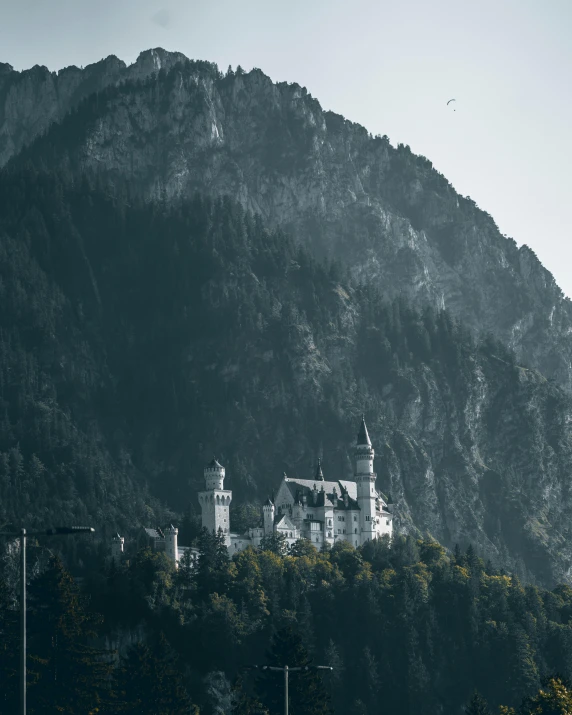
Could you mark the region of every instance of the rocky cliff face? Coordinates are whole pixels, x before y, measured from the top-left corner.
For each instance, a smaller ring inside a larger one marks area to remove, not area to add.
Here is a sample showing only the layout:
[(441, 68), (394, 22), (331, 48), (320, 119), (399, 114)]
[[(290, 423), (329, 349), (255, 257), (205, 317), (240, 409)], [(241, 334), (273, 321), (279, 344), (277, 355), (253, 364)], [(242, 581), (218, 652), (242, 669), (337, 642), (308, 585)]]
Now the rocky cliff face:
[[(4, 381), (14, 393), (14, 404), (34, 403), (34, 420), (27, 424), (9, 401), (0, 436), (5, 453), (28, 435), (30, 494), (39, 473), (34, 464), (36, 425), (44, 422), (44, 381), (85, 432), (94, 434), (122, 467), (106, 466), (114, 504), (132, 489), (129, 479), (140, 479), (172, 504), (184, 504), (199, 486), (203, 458), (223, 446), (235, 491), (253, 496), (274, 487), (278, 469), (305, 477), (317, 450), (329, 456), (333, 477), (348, 470), (348, 440), (364, 407), (377, 452), (380, 486), (394, 497), (400, 530), (427, 531), (448, 545), (473, 543), (483, 555), (548, 583), (570, 578), (572, 435), (570, 398), (533, 368), (571, 389), (572, 315), (570, 304), (531, 251), (500, 235), (490, 216), (459, 195), (427, 160), (328, 112), (298, 85), (275, 85), (260, 71), (222, 76), (214, 66), (151, 50), (129, 68), (114, 57), (84, 70), (72, 68), (55, 75), (40, 67), (21, 74), (0, 67), (0, 151), (4, 167), (0, 217), (10, 272), (4, 279), (2, 325), (18, 332), (18, 353), (4, 367)], [(272, 226), (284, 227), (313, 254), (341, 259), (352, 271), (350, 283), (314, 266), (304, 250), (298, 255), (285, 238), (226, 205), (205, 209), (186, 199), (196, 193), (231, 196)], [(359, 284), (419, 306), (448, 310), (476, 333), (490, 331), (516, 351), (517, 361), (499, 344), (476, 345), (447, 317), (377, 308)], [(72, 179), (81, 173), (90, 181), (71, 195), (11, 176), (34, 164)], [(82, 480), (82, 508), (95, 511), (103, 481), (89, 473)], [(24, 250), (30, 253), (30, 295), (23, 289), (18, 267)], [(117, 198), (125, 192), (151, 200), (145, 211)], [(65, 300), (68, 319), (55, 329), (54, 301)], [(60, 455), (46, 437), (44, 463), (57, 465)], [(36, 379), (15, 379), (22, 354)], [(61, 507), (53, 493), (43, 495), (53, 515)], [(9, 469), (0, 479), (9, 495), (14, 477)], [(105, 192), (96, 195), (88, 185), (95, 176)], [(20, 507), (15, 501), (7, 518), (15, 518)], [(73, 495), (72, 476), (63, 496)], [(123, 483), (114, 470), (129, 472)]]
[[(51, 124), (51, 132), (24, 153), (28, 159), (103, 174), (113, 181), (125, 181), (149, 197), (174, 200), (197, 191), (217, 195), (228, 194), (269, 221), (291, 229), (318, 253), (340, 258), (350, 265), (355, 276), (379, 284), (389, 298), (400, 294), (415, 302), (449, 309), (476, 331), (491, 331), (515, 350), (519, 358), (572, 390), (572, 306), (530, 249), (501, 236), (492, 218), (468, 199), (460, 196), (426, 158), (414, 156), (407, 147), (392, 148), (387, 138), (371, 137), (364, 128), (322, 110), (318, 102), (298, 85), (275, 84), (259, 70), (223, 77), (213, 65), (188, 61), (180, 54), (155, 50), (146, 52), (129, 68), (114, 57), (82, 70), (70, 67), (56, 75), (40, 67), (23, 73), (5, 71), (0, 77), (0, 164), (7, 161)], [(67, 110), (75, 107), (76, 111), (61, 121)]]
[(137, 62), (129, 67), (115, 56), (110, 56), (99, 62), (81, 69), (73, 65), (57, 72), (50, 72), (45, 66), (36, 66), (29, 70), (17, 73), (8, 63), (0, 63), (0, 167), (4, 165), (24, 147), (46, 132), (53, 123), (60, 121), (85, 98), (106, 88), (127, 80), (142, 80), (159, 71), (161, 67), (168, 68), (185, 59), (182, 54), (151, 50), (141, 54)]
[(490, 339), (477, 343), (445, 312), (416, 312), (399, 300), (388, 305), (374, 290), (345, 281), (334, 267), (325, 269), (284, 235), (270, 232), (229, 202), (192, 201), (170, 212), (157, 205), (122, 204), (83, 186), (69, 190), (50, 175), (44, 179), (0, 176), (0, 415), (0, 520), (17, 522), (25, 512), (28, 520), (92, 519), (99, 527), (145, 523), (161, 514), (149, 492), (180, 512), (197, 503), (204, 463), (216, 452), (227, 468), (227, 481), (237, 500), (262, 500), (275, 489), (284, 470), (291, 476), (308, 477), (320, 455), (328, 478), (352, 478), (352, 442), (363, 410), (375, 448), (378, 487), (393, 499), (398, 531), (432, 535), (450, 548), (471, 544), (494, 563), (546, 584), (571, 579), (572, 398), (538, 373), (519, 365), (503, 345)]

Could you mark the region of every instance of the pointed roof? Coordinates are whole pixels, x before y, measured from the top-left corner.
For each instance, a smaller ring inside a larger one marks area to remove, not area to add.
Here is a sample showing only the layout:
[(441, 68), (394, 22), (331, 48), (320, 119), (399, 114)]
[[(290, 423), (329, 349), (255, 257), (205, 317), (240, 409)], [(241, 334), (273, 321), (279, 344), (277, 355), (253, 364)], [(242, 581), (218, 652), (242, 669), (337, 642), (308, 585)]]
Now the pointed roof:
[(274, 506), (273, 501), (272, 501), (269, 496), (264, 503), (264, 506)]
[(222, 466), (217, 460), (215, 456), (213, 456), (213, 459), (209, 462), (207, 466), (210, 468), (222, 468)]
[(362, 413), (362, 417), (357, 439), (357, 445), (360, 446), (364, 445), (371, 447), (371, 443), (365, 421), (364, 415)]
[(319, 458), (318, 461), (316, 470), (315, 479), (319, 481), (324, 481), (324, 475), (322, 469), (321, 462), (321, 458)]
[(275, 529), (281, 529), (296, 530), (297, 528), (296, 526), (288, 516), (280, 514), (275, 517)]

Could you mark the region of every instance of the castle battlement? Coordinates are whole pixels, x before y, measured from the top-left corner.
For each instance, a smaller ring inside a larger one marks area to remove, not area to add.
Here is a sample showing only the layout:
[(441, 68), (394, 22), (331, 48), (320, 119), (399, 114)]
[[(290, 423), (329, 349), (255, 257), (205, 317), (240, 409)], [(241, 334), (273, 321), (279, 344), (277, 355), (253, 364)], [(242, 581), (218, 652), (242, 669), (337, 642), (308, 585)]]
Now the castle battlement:
[[(375, 487), (376, 475), (372, 468), (375, 454), (363, 416), (354, 448), (354, 480), (326, 480), (320, 459), (312, 479), (291, 478), (284, 474), (274, 498), (264, 502), (262, 524), (242, 534), (232, 533), (229, 509), (232, 499), (232, 491), (224, 489), (225, 469), (215, 458), (204, 468), (205, 489), (198, 493), (203, 527), (212, 532), (222, 532), (230, 556), (250, 546), (259, 547), (265, 536), (281, 533), (290, 547), (301, 538), (308, 539), (317, 548), (343, 540), (357, 547), (371, 540), (385, 536), (391, 537), (393, 532), (392, 507)], [(199, 556), (196, 549), (178, 545), (178, 529), (171, 525), (163, 531), (159, 529), (143, 529), (139, 539), (154, 550), (163, 551), (177, 564), (185, 552), (190, 550), (193, 558)], [(123, 556), (124, 538), (117, 535), (112, 541), (112, 558), (118, 560)]]
[(212, 531), (222, 530), (230, 555), (250, 546), (259, 546), (263, 538), (274, 533), (283, 535), (290, 546), (301, 538), (309, 539), (318, 549), (327, 543), (333, 546), (339, 540), (347, 541), (356, 547), (370, 540), (387, 535), (391, 537), (393, 530), (393, 517), (389, 505), (375, 487), (376, 475), (373, 469), (374, 451), (363, 416), (362, 417), (354, 450), (355, 467), (354, 481), (347, 480), (327, 481), (324, 476), (321, 460), (318, 460), (314, 478), (306, 479), (291, 478), (284, 474), (274, 499), (268, 499), (263, 506), (263, 523), (261, 527), (249, 530), (246, 534), (232, 534), (229, 513), (229, 506), (232, 499), (232, 492), (223, 489), (224, 469), (215, 459), (205, 468), (206, 490), (199, 493), (203, 526)]

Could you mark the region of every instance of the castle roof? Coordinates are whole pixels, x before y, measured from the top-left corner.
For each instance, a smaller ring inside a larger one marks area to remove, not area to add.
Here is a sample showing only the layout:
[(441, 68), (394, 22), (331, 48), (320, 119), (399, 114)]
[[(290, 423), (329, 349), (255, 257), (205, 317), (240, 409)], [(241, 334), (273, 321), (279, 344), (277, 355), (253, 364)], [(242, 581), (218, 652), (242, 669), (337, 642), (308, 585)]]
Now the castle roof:
[(371, 447), (371, 443), (363, 414), (357, 438), (357, 445), (361, 447), (363, 445)]
[(324, 481), (324, 475), (322, 470), (321, 459), (322, 458), (319, 458), (317, 464), (316, 472), (315, 475), (315, 479), (319, 481)]
[(298, 494), (313, 497), (312, 491), (317, 490), (319, 495), (323, 491), (327, 498), (333, 503), (334, 490), (339, 497), (345, 489), (348, 493), (350, 500), (357, 500), (357, 486), (356, 482), (343, 480), (335, 481), (315, 480), (309, 480), (294, 478), (290, 478), (285, 483), (295, 500)]
[(272, 506), (274, 505), (272, 500), (271, 500), (269, 496), (264, 503), (264, 506)]
[(287, 515), (278, 515), (275, 519), (275, 528), (278, 529), (297, 530), (297, 528)]
[(222, 465), (217, 461), (216, 457), (212, 457), (214, 458), (208, 463), (207, 467), (212, 468), (222, 468)]
[(165, 537), (164, 536), (160, 530), (152, 528), (145, 528), (144, 530), (147, 536), (152, 539), (162, 539)]

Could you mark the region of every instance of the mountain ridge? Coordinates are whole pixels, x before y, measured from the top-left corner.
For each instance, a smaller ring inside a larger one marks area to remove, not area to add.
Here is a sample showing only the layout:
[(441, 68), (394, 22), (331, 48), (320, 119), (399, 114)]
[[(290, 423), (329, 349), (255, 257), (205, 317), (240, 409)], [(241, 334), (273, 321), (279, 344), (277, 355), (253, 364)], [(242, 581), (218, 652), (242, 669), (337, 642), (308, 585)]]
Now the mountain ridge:
[[(459, 196), (428, 159), (414, 155), (407, 146), (392, 147), (387, 137), (372, 137), (364, 128), (322, 108), (306, 89), (295, 84), (273, 83), (260, 69), (221, 74), (213, 64), (188, 60), (182, 55), (153, 49), (141, 54), (136, 62), (116, 73), (102, 71), (101, 90), (84, 96), (74, 109), (50, 125), (45, 134), (11, 157), (8, 167), (26, 162), (77, 173), (92, 172), (113, 185), (125, 183), (148, 199), (175, 202), (198, 191), (216, 196), (229, 195), (270, 223), (291, 232), (318, 255), (339, 258), (349, 265), (355, 277), (380, 284), (389, 300), (401, 295), (420, 306), (445, 307), (477, 332), (491, 332), (516, 351), (518, 358), (572, 390), (572, 305), (531, 249), (502, 236), (492, 218), (467, 197)], [(3, 111), (3, 135), (12, 136)]]

